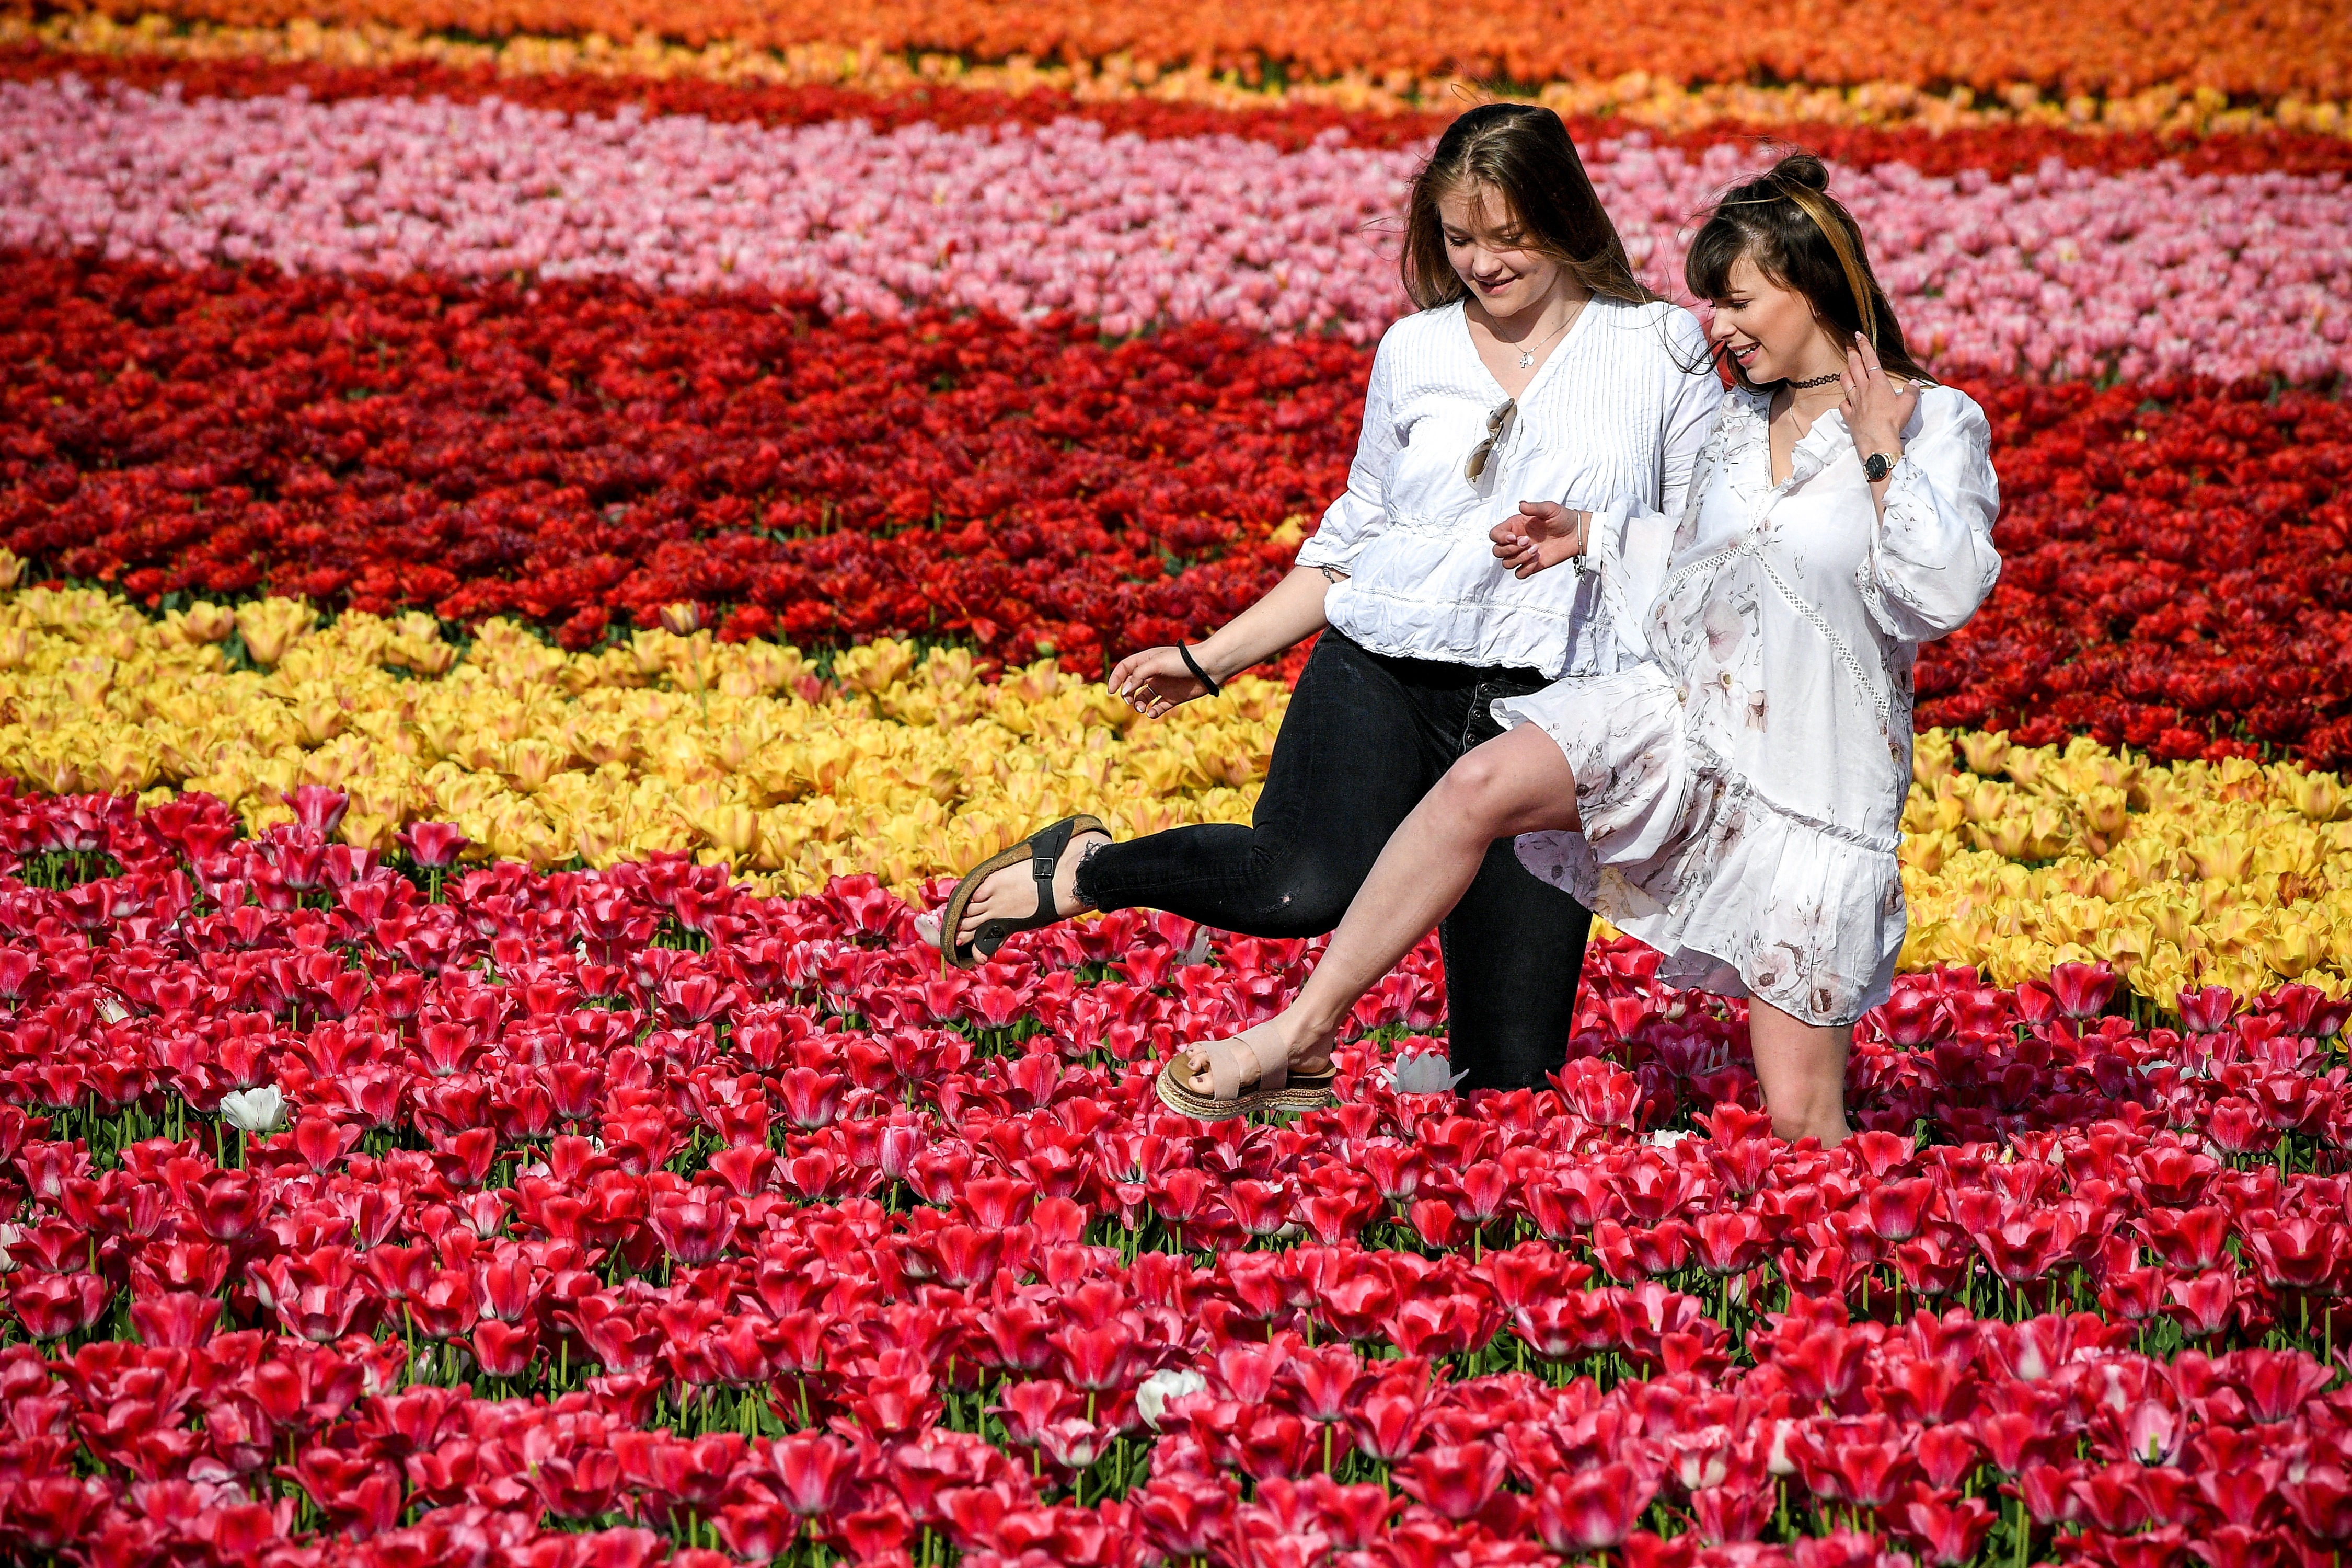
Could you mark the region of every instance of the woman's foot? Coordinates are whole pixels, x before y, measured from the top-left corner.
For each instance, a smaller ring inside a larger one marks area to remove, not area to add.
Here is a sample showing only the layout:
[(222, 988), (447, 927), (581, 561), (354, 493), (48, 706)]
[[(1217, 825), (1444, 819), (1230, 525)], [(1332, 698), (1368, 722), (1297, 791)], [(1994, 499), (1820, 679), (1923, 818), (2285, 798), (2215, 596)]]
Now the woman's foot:
[[(956, 937), (958, 946), (972, 943), (983, 924), (992, 920), (1026, 921), (1038, 912), (1036, 884), (1030, 863), (1024, 860), (1004, 865), (984, 878), (965, 907)], [(1106, 832), (1085, 830), (1074, 834), (1056, 865), (1054, 879), (1055, 915), (1067, 919), (1086, 908), (1076, 894), (1078, 866), (1093, 849), (1112, 841)], [(917, 930), (922, 940), (935, 948), (943, 946), (941, 926), (943, 910), (916, 916)]]
[[(1284, 1049), (1291, 1077), (1318, 1077), (1331, 1072), (1336, 1041), (1336, 1030), (1313, 1031), (1293, 1008), (1245, 1032), (1245, 1037), (1269, 1037)], [(1181, 1064), (1190, 1075), (1204, 1079), (1211, 1068), (1207, 1044), (1195, 1044), (1171, 1059), (1171, 1066)]]
[(1170, 1061), (1159, 1076), (1155, 1089), (1161, 1102), (1186, 1115), (1212, 1121), (1259, 1110), (1303, 1110), (1330, 1104), (1335, 1034), (1311, 1031), (1290, 1013), (1233, 1037), (1192, 1046)]

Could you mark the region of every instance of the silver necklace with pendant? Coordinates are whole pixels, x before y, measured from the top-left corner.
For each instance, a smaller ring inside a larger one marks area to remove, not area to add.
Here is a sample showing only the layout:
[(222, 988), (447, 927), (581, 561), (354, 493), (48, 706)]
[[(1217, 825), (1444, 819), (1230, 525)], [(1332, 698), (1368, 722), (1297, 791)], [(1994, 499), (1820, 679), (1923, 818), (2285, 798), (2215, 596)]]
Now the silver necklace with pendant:
[(1580, 309), (1570, 312), (1554, 331), (1534, 345), (1521, 350), (1517, 362), (1518, 368), (1527, 369), (1533, 365), (1535, 352), (1546, 345), (1566, 329), (1580, 312)]

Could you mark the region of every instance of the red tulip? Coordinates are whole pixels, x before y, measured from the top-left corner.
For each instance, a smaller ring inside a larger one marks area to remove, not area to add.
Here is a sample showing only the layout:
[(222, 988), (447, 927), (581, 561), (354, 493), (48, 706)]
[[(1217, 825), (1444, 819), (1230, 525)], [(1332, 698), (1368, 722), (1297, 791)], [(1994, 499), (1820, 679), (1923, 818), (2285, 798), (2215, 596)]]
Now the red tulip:
[(211, 1337), (222, 1316), (224, 1303), (214, 1298), (184, 1291), (173, 1291), (131, 1301), (129, 1310), (131, 1321), (145, 1343), (173, 1348), (191, 1349), (204, 1345)]
[(487, 1376), (518, 1378), (527, 1371), (538, 1351), (538, 1329), (536, 1323), (517, 1327), (494, 1318), (480, 1320), (474, 1327), (468, 1346), (477, 1363)]
[(1358, 1447), (1370, 1458), (1394, 1465), (1413, 1450), (1425, 1424), (1425, 1403), (1421, 1395), (1388, 1378), (1349, 1415), (1349, 1424)]
[(830, 1512), (836, 1505), (854, 1467), (850, 1449), (836, 1438), (819, 1434), (795, 1433), (775, 1440), (766, 1454), (767, 1466), (779, 1488), (779, 1500), (793, 1512), (804, 1518)]
[(1500, 1485), (1507, 1464), (1501, 1450), (1486, 1443), (1433, 1447), (1415, 1454), (1397, 1467), (1394, 1478), (1399, 1489), (1448, 1519), (1466, 1520), (1483, 1509)]
[(801, 1519), (791, 1510), (772, 1503), (740, 1503), (724, 1508), (710, 1521), (713, 1529), (737, 1556), (755, 1561), (771, 1561), (784, 1554), (793, 1542), (801, 1528)]
[(399, 832), (395, 837), (416, 865), (425, 869), (444, 869), (454, 864), (470, 840), (452, 824), (418, 820)]
[(2191, 990), (2184, 989), (2178, 993), (2179, 1010), (2185, 1027), (2196, 1033), (2213, 1034), (2227, 1028), (2238, 1000), (2229, 988), (2216, 985)]
[(2174, 1281), (2168, 1287), (2171, 1300), (2166, 1310), (2191, 1338), (2209, 1337), (2225, 1328), (2238, 1300), (2232, 1275), (2223, 1271), (2198, 1275), (2189, 1279)]
[(2246, 1251), (2253, 1258), (2263, 1281), (2273, 1288), (2308, 1291), (2324, 1290), (2352, 1254), (2352, 1230), (2345, 1226), (2297, 1215), (2249, 1230), (2242, 1238)]
[(646, 1220), (671, 1256), (682, 1263), (697, 1265), (709, 1262), (725, 1253), (736, 1228), (736, 1220), (725, 1199), (703, 1188), (698, 1192), (656, 1198)]
[(1995, 1521), (1994, 1513), (1983, 1500), (1971, 1497), (1948, 1501), (1925, 1496), (1902, 1506), (1902, 1517), (1926, 1561), (1941, 1568), (1952, 1568), (1973, 1560)]
[(1645, 1479), (1628, 1464), (1612, 1463), (1570, 1476), (1548, 1478), (1537, 1493), (1536, 1528), (1548, 1547), (1565, 1555), (1575, 1555), (1622, 1545), (1656, 1493), (1656, 1479)]
[(303, 828), (323, 839), (331, 837), (349, 808), (350, 797), (342, 792), (314, 784), (302, 784), (281, 795), (281, 799), (293, 811), (296, 820)]
[(2232, 1352), (2221, 1363), (2224, 1377), (2243, 1395), (2248, 1412), (2255, 1420), (2267, 1423), (2289, 1420), (2301, 1413), (2305, 1403), (2332, 1382), (2331, 1373), (2299, 1352), (2249, 1348)]
[(2280, 1489), (2306, 1531), (2316, 1540), (2334, 1543), (2352, 1539), (2352, 1479), (2342, 1466), (2323, 1463), (2308, 1466), (2299, 1480), (2289, 1482)]
[(28, 1335), (36, 1341), (50, 1341), (89, 1327), (102, 1316), (112, 1299), (112, 1289), (103, 1279), (89, 1274), (29, 1273), (18, 1276), (9, 1286), (7, 1301)]

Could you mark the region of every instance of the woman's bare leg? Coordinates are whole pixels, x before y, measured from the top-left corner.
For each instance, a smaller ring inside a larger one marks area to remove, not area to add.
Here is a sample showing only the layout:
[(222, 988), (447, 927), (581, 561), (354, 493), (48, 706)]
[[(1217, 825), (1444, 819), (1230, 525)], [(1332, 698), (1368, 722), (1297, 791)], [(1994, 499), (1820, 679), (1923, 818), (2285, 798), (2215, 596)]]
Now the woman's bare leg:
[(1273, 1022), (1294, 1060), (1327, 1048), (1358, 999), (1402, 960), (1453, 909), (1475, 879), (1493, 841), (1526, 832), (1579, 828), (1573, 774), (1557, 743), (1538, 727), (1524, 725), (1473, 749), (1457, 761), (1391, 837), (1338, 928), (1328, 948), (1294, 1004)]
[(1817, 1138), (1824, 1148), (1836, 1146), (1850, 1134), (1844, 1112), (1844, 1087), (1853, 1026), (1825, 1027), (1808, 1024), (1752, 997), (1749, 1004), (1749, 1026), (1756, 1069), (1775, 1135), (1792, 1142), (1806, 1137)]

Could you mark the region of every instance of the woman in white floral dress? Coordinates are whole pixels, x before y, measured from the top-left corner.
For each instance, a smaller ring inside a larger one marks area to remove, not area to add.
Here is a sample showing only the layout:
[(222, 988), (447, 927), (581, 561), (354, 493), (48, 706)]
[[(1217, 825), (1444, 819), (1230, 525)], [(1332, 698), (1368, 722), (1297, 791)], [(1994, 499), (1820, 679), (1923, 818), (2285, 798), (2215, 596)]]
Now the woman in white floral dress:
[(1853, 1024), (1887, 994), (1906, 922), (1896, 853), (1911, 771), (1911, 673), (1917, 646), (1963, 625), (1992, 588), (2000, 566), (1990, 535), (1999, 499), (1986, 416), (1964, 393), (1932, 384), (1911, 360), (1850, 215), (1829, 195), (1820, 162), (1799, 154), (1727, 195), (1694, 243), (1685, 272), (1694, 295), (1715, 301), (1711, 338), (1736, 374), (1679, 521), (1622, 502), (1596, 515), (1534, 502), (1495, 531), (1496, 552), (1523, 574), (1549, 568), (1597, 573), (1621, 640), (1641, 644), (1639, 663), (1494, 705), (1508, 732), (1466, 753), (1391, 838), (1299, 998), (1286, 1013), (1241, 1037), (1191, 1048), (1163, 1072), (1163, 1098), (1197, 1103), (1215, 1080), (1220, 1110), (1249, 1108), (1248, 1083), (1307, 1052), (1324, 1052), (1353, 1003), (1450, 909), (1492, 839), (1517, 834), (1522, 863), (1664, 953), (1661, 978), (1748, 999), (1757, 1070), (1777, 1132), (1833, 1144), (1847, 1135), (1843, 1084)]

